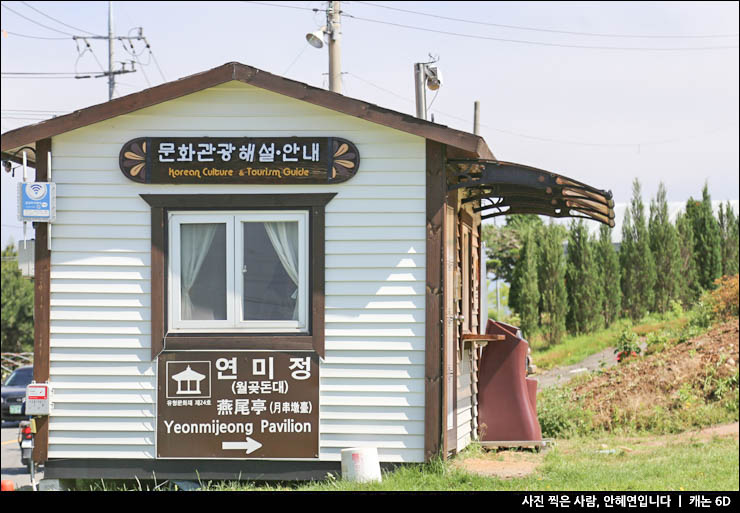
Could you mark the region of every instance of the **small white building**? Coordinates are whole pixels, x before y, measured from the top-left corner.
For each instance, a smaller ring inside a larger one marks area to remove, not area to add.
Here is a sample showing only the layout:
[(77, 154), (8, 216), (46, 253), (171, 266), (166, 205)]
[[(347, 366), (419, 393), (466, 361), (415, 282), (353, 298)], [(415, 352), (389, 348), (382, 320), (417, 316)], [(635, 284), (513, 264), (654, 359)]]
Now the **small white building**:
[(613, 224), (610, 195), (545, 171), (497, 161), (482, 138), (234, 63), (3, 134), (2, 159), (17, 160), (20, 148), (34, 147), (38, 181), (56, 183), (56, 218), (51, 231), (41, 222), (36, 227), (35, 289), (36, 293), (35, 379), (53, 384), (52, 414), (40, 420), (34, 459), (45, 462), (47, 478), (111, 478), (294, 479), (319, 478), (339, 469), (341, 448), (376, 447), (382, 464), (417, 462), (459, 451), (477, 436), (476, 340), (480, 340), (481, 216), (520, 212), (585, 216)]

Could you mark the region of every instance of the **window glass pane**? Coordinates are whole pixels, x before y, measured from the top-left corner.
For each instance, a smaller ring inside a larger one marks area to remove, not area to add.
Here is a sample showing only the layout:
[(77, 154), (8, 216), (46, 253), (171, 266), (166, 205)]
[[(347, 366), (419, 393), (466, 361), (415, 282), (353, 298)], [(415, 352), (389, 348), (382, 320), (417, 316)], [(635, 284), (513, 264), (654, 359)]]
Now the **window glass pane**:
[(226, 225), (222, 223), (204, 224), (181, 224), (181, 277), (181, 319), (186, 320), (227, 320), (226, 297), (227, 293), (226, 276)]
[(298, 222), (242, 222), (244, 246), (244, 264), (242, 269), (243, 283), (243, 320), (298, 320), (299, 247)]

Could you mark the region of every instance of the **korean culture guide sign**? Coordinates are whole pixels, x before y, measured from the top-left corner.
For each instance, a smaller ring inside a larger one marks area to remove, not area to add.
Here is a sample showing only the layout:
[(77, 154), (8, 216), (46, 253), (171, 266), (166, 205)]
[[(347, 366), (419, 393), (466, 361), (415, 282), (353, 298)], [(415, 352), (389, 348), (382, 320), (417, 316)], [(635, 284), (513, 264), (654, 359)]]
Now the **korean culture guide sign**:
[(359, 152), (353, 143), (344, 139), (332, 137), (276, 137), (270, 138), (218, 137), (185, 138), (179, 137), (148, 137), (134, 139), (124, 144), (119, 155), (119, 167), (126, 178), (141, 183), (168, 184), (307, 184), (340, 183), (350, 179), (357, 173), (360, 161)]
[(158, 458), (215, 458), (219, 459), (272, 458), (318, 458), (319, 357), (313, 352), (287, 351), (268, 352), (264, 351), (212, 352), (187, 351), (161, 354), (158, 365), (157, 451)]

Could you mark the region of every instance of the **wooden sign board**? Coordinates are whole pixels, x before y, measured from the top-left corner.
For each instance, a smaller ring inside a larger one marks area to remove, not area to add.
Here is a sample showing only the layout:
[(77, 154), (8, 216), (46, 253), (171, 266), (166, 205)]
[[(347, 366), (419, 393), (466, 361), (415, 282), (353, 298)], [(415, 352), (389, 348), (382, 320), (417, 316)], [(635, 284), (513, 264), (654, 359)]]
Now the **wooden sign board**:
[(256, 459), (318, 459), (319, 441), (319, 363), (317, 353), (297, 351), (184, 351), (162, 353), (158, 360), (157, 458)]
[(359, 153), (355, 145), (346, 140), (332, 137), (317, 138), (297, 137), (283, 138), (207, 137), (193, 138), (171, 137), (149, 137), (133, 139), (125, 144), (119, 153), (119, 167), (126, 178), (141, 183), (166, 184), (317, 184), (340, 183), (350, 179), (357, 173), (360, 161)]

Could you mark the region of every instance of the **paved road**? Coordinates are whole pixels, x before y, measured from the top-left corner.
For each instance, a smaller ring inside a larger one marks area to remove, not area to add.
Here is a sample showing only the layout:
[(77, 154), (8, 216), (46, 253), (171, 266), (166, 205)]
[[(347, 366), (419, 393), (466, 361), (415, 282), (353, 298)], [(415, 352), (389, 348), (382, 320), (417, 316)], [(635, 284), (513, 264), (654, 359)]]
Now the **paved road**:
[[(1, 457), (2, 467), (1, 472), (3, 481), (7, 479), (13, 481), (17, 489), (30, 484), (30, 476), (27, 468), (21, 464), (20, 451), (19, 445), (17, 441), (18, 427), (18, 422), (2, 422), (2, 442)], [(43, 477), (43, 473), (37, 472), (36, 477), (37, 482)]]
[[(617, 364), (616, 357), (613, 346), (598, 353), (592, 354), (580, 362), (567, 366), (556, 367), (546, 371), (542, 371), (529, 376), (538, 379), (538, 388), (540, 389), (565, 383), (580, 373), (589, 372), (603, 368), (611, 367)], [(646, 347), (646, 343), (642, 342), (641, 348), (644, 353)], [(535, 365), (538, 362), (534, 361)]]
[(575, 376), (584, 372), (589, 372), (601, 368), (611, 367), (617, 363), (613, 348), (609, 348), (597, 353), (589, 356), (584, 360), (573, 365), (558, 367), (530, 376), (538, 380), (538, 388), (540, 389), (562, 384), (568, 381)]

